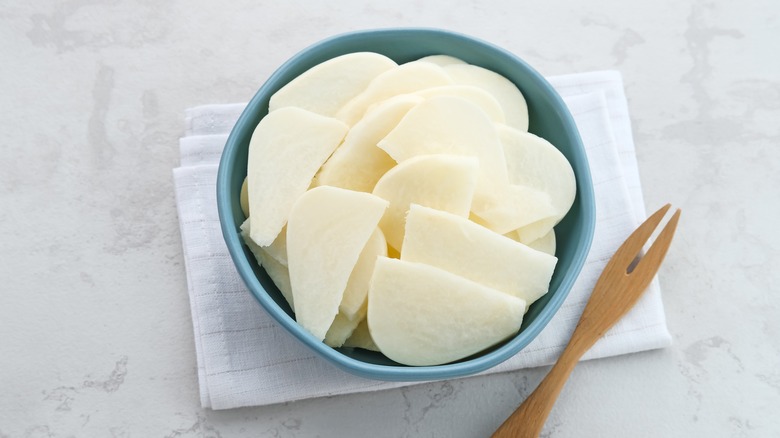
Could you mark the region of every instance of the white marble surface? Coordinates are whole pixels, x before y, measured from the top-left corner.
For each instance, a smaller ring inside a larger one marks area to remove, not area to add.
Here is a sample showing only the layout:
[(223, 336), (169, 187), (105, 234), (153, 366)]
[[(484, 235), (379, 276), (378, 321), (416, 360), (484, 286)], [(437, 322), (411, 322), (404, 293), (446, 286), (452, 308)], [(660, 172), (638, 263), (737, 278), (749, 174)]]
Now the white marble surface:
[(486, 437), (516, 407), (547, 371), (541, 369), (267, 407), (214, 412), (199, 408), (193, 339), (172, 187), (171, 168), (176, 165), (184, 109), (196, 104), (245, 101), (282, 60), (324, 36), (360, 28), (431, 25), (471, 34), (511, 49), (548, 75), (599, 69), (618, 69), (624, 74), (648, 210), (669, 201), (683, 209), (683, 221), (660, 277), (674, 346), (669, 349), (583, 363), (575, 372), (547, 423), (545, 437), (648, 436), (767, 437), (780, 435), (780, 310), (780, 238), (776, 218), (780, 216), (780, 67), (780, 4), (776, 0), (623, 2), (619, 0), (526, 2), (498, 1), (296, 2), (114, 1), (67, 0), (24, 3), (5, 1), (0, 9), (0, 115), (0, 437)]

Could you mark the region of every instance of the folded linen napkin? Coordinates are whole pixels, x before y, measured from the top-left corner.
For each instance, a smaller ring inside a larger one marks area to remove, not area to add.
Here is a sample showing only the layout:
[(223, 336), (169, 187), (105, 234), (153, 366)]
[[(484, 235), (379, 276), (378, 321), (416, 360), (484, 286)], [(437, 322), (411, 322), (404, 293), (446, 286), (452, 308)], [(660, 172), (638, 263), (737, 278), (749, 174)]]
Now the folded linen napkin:
[[(181, 166), (173, 171), (195, 339), (201, 400), (202, 406), (219, 409), (272, 404), (308, 398), (400, 387), (416, 383), (374, 381), (349, 375), (316, 356), (279, 326), (263, 310), (244, 286), (233, 265), (221, 234), (216, 208), (215, 183), (220, 154), (230, 130), (245, 104), (199, 106), (186, 111), (186, 136), (180, 140)], [(564, 98), (575, 119), (584, 143), (593, 175), (597, 212), (597, 220), (593, 245), (580, 276), (560, 310), (537, 339), (514, 357), (482, 374), (487, 374), (553, 363), (566, 344), (602, 269), (616, 249), (641, 221), (645, 214), (628, 111), (620, 74), (614, 70), (552, 77), (548, 79)], [(614, 327), (585, 355), (584, 360), (664, 347), (670, 344), (658, 283), (654, 281), (637, 306)]]

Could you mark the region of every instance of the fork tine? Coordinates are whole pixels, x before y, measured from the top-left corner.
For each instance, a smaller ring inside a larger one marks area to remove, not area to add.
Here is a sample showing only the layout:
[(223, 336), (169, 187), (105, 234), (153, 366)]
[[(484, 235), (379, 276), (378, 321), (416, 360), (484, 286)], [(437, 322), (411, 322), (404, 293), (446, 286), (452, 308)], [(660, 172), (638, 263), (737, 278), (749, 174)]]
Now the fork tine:
[(682, 211), (678, 208), (667, 224), (659, 234), (657, 238), (646, 253), (640, 260), (630, 275), (644, 276), (649, 277), (648, 282), (652, 279), (664, 258), (670, 246), (673, 237)]
[[(627, 263), (631, 263), (637, 255), (652, 234), (671, 206), (671, 204), (666, 204), (647, 219), (633, 232), (619, 248), (612, 257), (612, 261), (627, 261)], [(626, 270), (629, 265), (624, 266)]]

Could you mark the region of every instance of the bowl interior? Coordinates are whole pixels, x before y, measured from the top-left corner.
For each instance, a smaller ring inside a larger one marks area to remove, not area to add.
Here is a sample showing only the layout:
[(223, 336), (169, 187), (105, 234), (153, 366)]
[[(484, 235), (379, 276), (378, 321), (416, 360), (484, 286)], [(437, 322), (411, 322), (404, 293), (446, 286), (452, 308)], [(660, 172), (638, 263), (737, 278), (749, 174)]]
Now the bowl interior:
[[(266, 310), (295, 336), (319, 354), (345, 370), (365, 377), (388, 380), (418, 380), (456, 377), (482, 371), (507, 359), (533, 340), (555, 313), (568, 293), (581, 269), (591, 243), (595, 221), (595, 211), (591, 180), (587, 159), (573, 120), (559, 96), (541, 76), (516, 56), (492, 45), (463, 35), (432, 29), (390, 29), (350, 33), (322, 41), (300, 52), (277, 70), (258, 91), (241, 116), (229, 137), (221, 160), (217, 184), (217, 196), (221, 225), (228, 248), (240, 274), (250, 290)], [(245, 219), (239, 204), (240, 187), (246, 174), (248, 144), (255, 126), (266, 113), (270, 96), (281, 87), (314, 65), (340, 55), (360, 51), (378, 52), (400, 63), (411, 61), (427, 55), (446, 54), (497, 72), (515, 83), (525, 95), (528, 104), (530, 124), (529, 131), (546, 139), (556, 146), (572, 164), (577, 181), (577, 196), (570, 212), (556, 228), (558, 262), (548, 293), (530, 307), (518, 335), (488, 350), (452, 364), (428, 367), (409, 367), (395, 363), (381, 354), (360, 349), (346, 348), (333, 349), (318, 341), (295, 323), (293, 313), (277, 288), (241, 241), (238, 228)]]

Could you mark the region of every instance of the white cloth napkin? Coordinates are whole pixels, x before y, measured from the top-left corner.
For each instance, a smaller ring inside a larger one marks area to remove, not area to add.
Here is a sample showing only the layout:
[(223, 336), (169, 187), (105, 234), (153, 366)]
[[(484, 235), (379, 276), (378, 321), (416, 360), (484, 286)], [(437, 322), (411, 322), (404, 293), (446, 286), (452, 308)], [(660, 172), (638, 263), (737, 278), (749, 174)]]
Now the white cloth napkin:
[[(180, 140), (181, 166), (173, 171), (196, 346), (201, 402), (204, 407), (219, 409), (272, 404), (308, 398), (392, 388), (415, 383), (373, 381), (352, 376), (316, 356), (279, 326), (263, 310), (246, 289), (232, 264), (220, 231), (215, 200), (215, 180), (221, 152), (230, 129), (243, 109), (244, 104), (199, 106), (186, 111), (186, 136)], [(591, 291), (607, 260), (645, 216), (627, 105), (620, 74), (614, 70), (552, 77), (548, 79), (564, 98), (575, 119), (587, 151), (595, 186), (597, 221), (593, 245), (581, 275), (560, 310), (538, 338), (516, 356), (483, 373), (487, 374), (553, 363), (567, 342)], [(654, 281), (637, 306), (585, 355), (585, 360), (664, 347), (670, 344), (658, 283)]]

